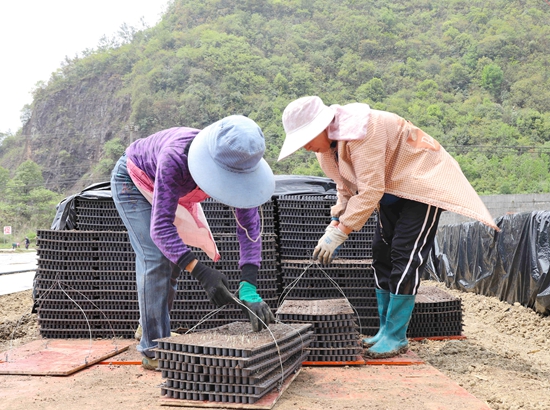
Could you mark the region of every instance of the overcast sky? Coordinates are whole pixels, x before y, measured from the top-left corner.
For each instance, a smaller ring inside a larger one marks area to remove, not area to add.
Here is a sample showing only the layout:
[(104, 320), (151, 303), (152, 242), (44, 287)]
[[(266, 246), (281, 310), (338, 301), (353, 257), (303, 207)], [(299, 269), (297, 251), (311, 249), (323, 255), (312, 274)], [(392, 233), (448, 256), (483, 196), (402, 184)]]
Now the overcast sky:
[(102, 35), (110, 37), (116, 34), (123, 23), (136, 27), (141, 27), (140, 21), (142, 17), (148, 26), (154, 26), (159, 20), (169, 1), (165, 0), (97, 0), (93, 1), (71, 0), (0, 0), (0, 132), (16, 131), (21, 127), (20, 114), (24, 105), (32, 102), (31, 91), (37, 82), (42, 81), (47, 82), (52, 72), (60, 67), (66, 56), (73, 57), (86, 49), (96, 48)]

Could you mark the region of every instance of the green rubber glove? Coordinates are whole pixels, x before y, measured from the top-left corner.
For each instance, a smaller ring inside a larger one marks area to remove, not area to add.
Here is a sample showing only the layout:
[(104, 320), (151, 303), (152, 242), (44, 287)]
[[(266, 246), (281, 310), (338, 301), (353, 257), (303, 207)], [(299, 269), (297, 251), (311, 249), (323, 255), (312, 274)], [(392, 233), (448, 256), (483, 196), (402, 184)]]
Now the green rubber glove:
[(252, 326), (253, 331), (257, 332), (267, 327), (271, 323), (275, 323), (275, 317), (267, 304), (265, 303), (257, 292), (257, 287), (243, 280), (239, 287), (239, 299), (247, 307), (241, 306), (243, 312), (247, 313)]

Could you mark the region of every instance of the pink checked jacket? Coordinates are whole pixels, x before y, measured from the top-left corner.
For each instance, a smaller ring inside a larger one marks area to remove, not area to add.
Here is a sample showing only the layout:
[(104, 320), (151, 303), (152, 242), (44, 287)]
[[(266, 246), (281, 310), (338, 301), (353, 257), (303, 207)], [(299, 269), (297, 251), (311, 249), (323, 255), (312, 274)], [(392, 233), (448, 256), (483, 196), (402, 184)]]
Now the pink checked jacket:
[[(384, 193), (428, 204), (475, 219), (494, 229), (499, 230), (485, 206), (462, 172), (458, 164), (436, 140), (408, 121), (395, 114), (383, 111), (370, 110), (368, 106), (364, 105), (370, 112), (366, 126), (366, 136), (351, 140), (338, 140), (336, 148), (324, 153), (316, 153), (318, 160), (325, 174), (337, 183), (338, 199), (336, 205), (332, 207), (331, 214), (338, 217), (344, 225), (356, 231), (361, 229), (377, 206)], [(331, 140), (331, 127), (328, 135)]]

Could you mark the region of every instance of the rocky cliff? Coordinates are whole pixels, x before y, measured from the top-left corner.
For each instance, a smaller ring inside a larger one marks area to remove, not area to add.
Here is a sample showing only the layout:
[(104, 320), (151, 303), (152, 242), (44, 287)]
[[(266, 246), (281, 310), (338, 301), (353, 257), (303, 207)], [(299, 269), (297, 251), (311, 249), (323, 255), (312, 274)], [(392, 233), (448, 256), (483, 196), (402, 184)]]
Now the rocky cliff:
[(77, 191), (93, 182), (98, 182), (91, 171), (101, 158), (103, 145), (112, 138), (119, 137), (126, 145), (132, 137), (128, 121), (131, 112), (130, 97), (122, 92), (123, 83), (119, 75), (107, 73), (102, 74), (71, 83), (67, 82), (53, 90), (49, 87), (36, 94), (30, 119), (23, 128), (23, 137), (25, 141), (25, 148), (21, 153), (25, 159), (30, 159), (41, 165), (47, 188), (59, 192)]

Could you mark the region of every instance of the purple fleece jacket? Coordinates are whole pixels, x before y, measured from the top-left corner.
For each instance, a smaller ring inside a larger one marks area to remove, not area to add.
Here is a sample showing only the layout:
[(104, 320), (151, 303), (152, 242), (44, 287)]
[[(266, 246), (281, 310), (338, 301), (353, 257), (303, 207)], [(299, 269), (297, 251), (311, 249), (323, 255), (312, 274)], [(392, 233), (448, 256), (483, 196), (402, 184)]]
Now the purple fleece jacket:
[[(128, 147), (126, 154), (154, 183), (153, 199), (150, 232), (153, 241), (167, 258), (174, 263), (184, 266), (193, 260), (194, 256), (190, 249), (179, 236), (173, 223), (179, 199), (193, 190), (197, 186), (189, 171), (187, 157), (188, 147), (200, 130), (186, 127), (176, 127), (158, 132), (146, 138), (137, 140)], [(237, 226), (237, 235), (240, 246), (240, 257), (239, 268), (246, 264), (250, 264), (259, 267), (261, 260), (261, 239), (254, 243), (248, 239), (244, 230)], [(249, 236), (253, 239), (257, 238), (260, 232), (260, 223), (258, 208), (243, 209), (235, 208), (235, 213), (240, 224), (247, 229)]]

